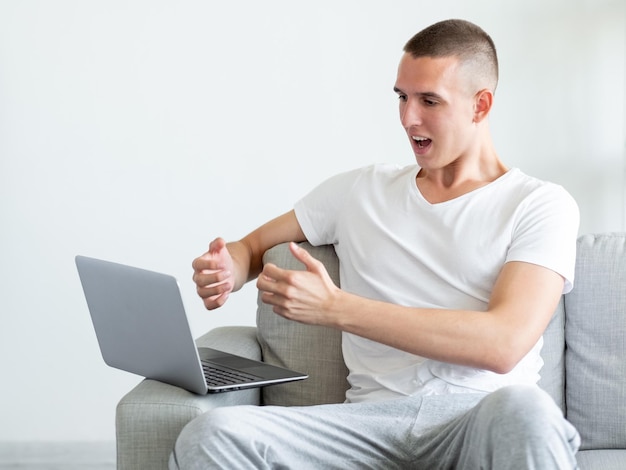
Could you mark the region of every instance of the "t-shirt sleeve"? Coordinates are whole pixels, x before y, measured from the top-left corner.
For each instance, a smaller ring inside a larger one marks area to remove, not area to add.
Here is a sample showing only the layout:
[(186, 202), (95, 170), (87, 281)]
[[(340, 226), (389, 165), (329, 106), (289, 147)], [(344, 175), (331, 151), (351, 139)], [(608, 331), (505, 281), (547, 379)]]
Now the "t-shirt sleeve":
[(506, 261), (522, 261), (543, 266), (560, 274), (565, 279), (564, 294), (573, 289), (576, 255), (576, 242), (579, 225), (579, 210), (575, 201), (567, 191), (560, 186), (548, 183), (533, 191), (520, 206), (517, 221), (515, 225), (512, 243), (507, 255)]
[(336, 175), (326, 180), (297, 202), (294, 206), (296, 217), (309, 243), (315, 246), (327, 244), (335, 244), (337, 240), (337, 223), (346, 201), (362, 170), (358, 169)]

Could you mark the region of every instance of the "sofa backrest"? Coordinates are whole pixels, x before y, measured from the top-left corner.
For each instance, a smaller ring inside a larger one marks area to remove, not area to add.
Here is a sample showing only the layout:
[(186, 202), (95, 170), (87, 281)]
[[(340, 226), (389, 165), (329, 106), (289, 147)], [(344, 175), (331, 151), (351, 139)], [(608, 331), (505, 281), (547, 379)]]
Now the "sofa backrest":
[(565, 330), (566, 350), (565, 355), (566, 377), (566, 412), (568, 420), (578, 429), (582, 439), (581, 449), (626, 449), (626, 234), (612, 234), (586, 235), (579, 238), (574, 289), (565, 296), (565, 309), (566, 315)]
[[(304, 325), (296, 322), (286, 320), (275, 314), (269, 306), (261, 302), (259, 297), (257, 313), (257, 333), (264, 361), (309, 374), (308, 380), (262, 388), (262, 404), (292, 406), (345, 402), (345, 393), (348, 387), (347, 378), (348, 371), (343, 360), (341, 345), (341, 332), (330, 328)], [(339, 286), (339, 264), (333, 246), (314, 247), (307, 243), (300, 245), (312, 254), (315, 258), (323, 262), (335, 284)], [(303, 270), (304, 266), (292, 256), (286, 243), (266, 251), (263, 260), (264, 264), (271, 263), (287, 269)]]

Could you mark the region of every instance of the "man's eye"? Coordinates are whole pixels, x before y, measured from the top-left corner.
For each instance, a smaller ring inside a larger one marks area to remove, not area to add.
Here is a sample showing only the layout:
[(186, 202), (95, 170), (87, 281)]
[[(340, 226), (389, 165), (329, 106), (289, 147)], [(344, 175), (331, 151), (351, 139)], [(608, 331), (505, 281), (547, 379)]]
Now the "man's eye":
[(406, 102), (407, 98), (407, 96), (405, 95), (398, 95), (398, 99), (403, 102)]
[(424, 99), (423, 101), (425, 105), (430, 106), (434, 106), (438, 103), (436, 101), (429, 99)]

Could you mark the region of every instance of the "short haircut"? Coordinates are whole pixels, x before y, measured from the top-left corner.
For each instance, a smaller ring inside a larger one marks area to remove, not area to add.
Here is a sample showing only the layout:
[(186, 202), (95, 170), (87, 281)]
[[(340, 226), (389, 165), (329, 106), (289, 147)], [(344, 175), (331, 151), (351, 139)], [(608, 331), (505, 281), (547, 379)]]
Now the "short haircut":
[(478, 26), (468, 21), (456, 19), (451, 19), (436, 23), (420, 31), (409, 40), (404, 47), (404, 51), (414, 58), (427, 57), (458, 57), (461, 62), (471, 67), (471, 73), (481, 79), (481, 86), (486, 86), (494, 93), (498, 82), (498, 62), (495, 44), (489, 35)]

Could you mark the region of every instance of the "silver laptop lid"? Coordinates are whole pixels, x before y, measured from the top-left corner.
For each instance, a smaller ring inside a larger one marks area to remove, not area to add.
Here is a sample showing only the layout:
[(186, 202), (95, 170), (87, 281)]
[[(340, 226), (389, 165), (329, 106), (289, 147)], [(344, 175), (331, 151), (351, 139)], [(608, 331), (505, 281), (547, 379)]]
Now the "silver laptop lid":
[(110, 366), (168, 383), (173, 383), (196, 393), (205, 394), (207, 389), (196, 346), (193, 339), (176, 279), (168, 275), (83, 256), (76, 256), (75, 260), (104, 361)]

